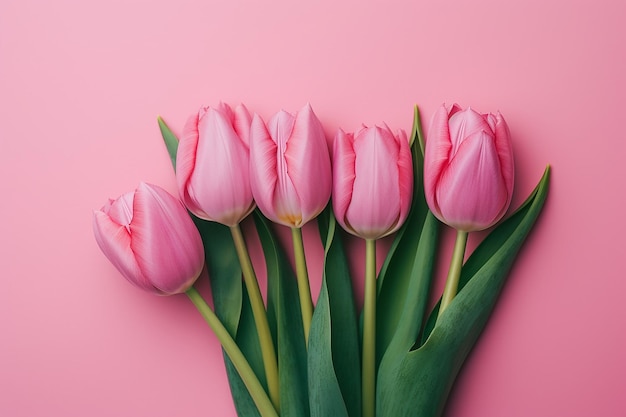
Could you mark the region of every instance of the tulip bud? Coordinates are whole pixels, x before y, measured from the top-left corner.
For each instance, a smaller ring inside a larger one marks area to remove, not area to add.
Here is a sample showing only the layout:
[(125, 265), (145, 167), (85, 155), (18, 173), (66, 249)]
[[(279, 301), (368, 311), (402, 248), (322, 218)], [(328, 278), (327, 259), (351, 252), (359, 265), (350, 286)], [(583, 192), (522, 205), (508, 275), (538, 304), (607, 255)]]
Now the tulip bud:
[(424, 168), (424, 186), (427, 203), (435, 216), (445, 223), (459, 230), (468, 232), (486, 229), (502, 218), (510, 205), (514, 182), (514, 163), (509, 130), (505, 121), (501, 114), (480, 114), (470, 108), (463, 110), (456, 104), (448, 109), (443, 105), (433, 118), (425, 147)]
[(332, 187), (330, 157), (322, 125), (308, 104), (295, 115), (281, 110), (271, 118), (266, 126), (261, 118), (256, 114), (253, 118), (250, 137), (250, 171), (252, 192), (259, 208), (265, 216), (274, 222), (287, 226), (299, 228), (319, 214), (328, 203)]
[(233, 227), (246, 217), (255, 207), (250, 186), (249, 173), (249, 151), (248, 144), (251, 118), (246, 108), (242, 104), (233, 111), (228, 105), (221, 103), (217, 108), (205, 107), (191, 117), (186, 124), (178, 147), (176, 164), (177, 168), (176, 177), (181, 198), (189, 210), (200, 218), (221, 223)]
[(355, 134), (347, 133), (339, 130), (335, 137), (333, 156), (333, 209), (338, 222), (347, 231), (365, 239), (377, 239), (396, 231), (407, 218), (412, 198), (413, 186), (413, 176), (411, 152), (406, 134), (402, 129), (395, 136), (386, 125), (382, 127), (377, 126), (369, 128), (365, 126)]
[(127, 193), (115, 200), (111, 200), (100, 210), (94, 212), (93, 228), (96, 241), (105, 255), (128, 281), (142, 289), (162, 295), (168, 295), (185, 292), (191, 287), (202, 271), (204, 264), (204, 251), (199, 232), (181, 202), (160, 187), (143, 183), (135, 191)]

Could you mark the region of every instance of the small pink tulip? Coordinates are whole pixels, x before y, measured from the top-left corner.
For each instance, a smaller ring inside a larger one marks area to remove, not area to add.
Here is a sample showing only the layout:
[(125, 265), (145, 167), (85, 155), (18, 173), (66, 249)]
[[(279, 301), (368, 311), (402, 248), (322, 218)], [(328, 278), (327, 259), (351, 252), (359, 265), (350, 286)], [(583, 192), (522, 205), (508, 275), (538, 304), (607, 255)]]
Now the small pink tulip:
[(463, 110), (456, 104), (448, 109), (443, 105), (433, 118), (426, 144), (424, 166), (424, 186), (427, 203), (435, 216), (445, 223), (459, 230), (468, 232), (486, 229), (502, 218), (510, 205), (514, 182), (514, 163), (509, 130), (505, 121), (501, 114), (480, 114), (470, 108)]
[(337, 132), (334, 143), (333, 160), (333, 209), (338, 222), (347, 231), (365, 239), (378, 239), (395, 231), (406, 221), (412, 200), (413, 184), (413, 176), (411, 152), (406, 134), (402, 129), (395, 136), (386, 125), (382, 127), (377, 126), (369, 128), (365, 126), (355, 134), (345, 133), (341, 130)]
[(100, 210), (94, 212), (93, 228), (96, 241), (105, 255), (128, 281), (142, 289), (162, 295), (168, 295), (185, 292), (191, 287), (202, 271), (204, 264), (204, 249), (199, 233), (182, 203), (160, 187), (143, 183), (135, 191), (127, 193), (115, 200), (111, 200)]
[(246, 217), (255, 207), (250, 186), (249, 173), (249, 138), (251, 118), (245, 106), (239, 105), (233, 112), (228, 105), (222, 103), (216, 108), (204, 107), (196, 114), (190, 117), (184, 128), (177, 152), (176, 175), (180, 196), (187, 208), (198, 217), (230, 226), (234, 226)]
[(299, 228), (319, 214), (328, 203), (332, 186), (330, 157), (322, 125), (308, 104), (294, 116), (286, 111), (280, 111), (271, 118), (266, 126), (261, 118), (256, 114), (253, 118), (250, 137), (250, 171), (252, 192), (259, 208), (267, 218), (275, 222), (286, 226)]

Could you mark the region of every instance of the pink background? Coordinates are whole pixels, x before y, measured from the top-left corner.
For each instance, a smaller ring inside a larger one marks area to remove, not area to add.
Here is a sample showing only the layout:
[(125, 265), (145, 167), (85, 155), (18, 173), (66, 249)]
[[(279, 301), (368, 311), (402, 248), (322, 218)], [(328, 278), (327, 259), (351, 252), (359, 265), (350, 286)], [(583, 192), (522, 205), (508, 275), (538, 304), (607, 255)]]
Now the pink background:
[[(460, 375), (445, 415), (457, 417), (626, 415), (626, 358), (624, 252), (625, 225), (623, 99), (626, 94), (625, 3), (621, 1), (416, 1), (404, 4), (324, 2), (151, 1), (3, 0), (0, 4), (0, 179), (1, 183), (0, 406), (1, 416), (234, 416), (218, 343), (185, 297), (160, 298), (138, 291), (126, 283), (99, 251), (91, 231), (92, 210), (145, 180), (175, 191), (175, 181), (155, 120), (159, 113), (179, 133), (187, 117), (201, 105), (241, 101), (266, 118), (281, 108), (294, 111), (310, 101), (331, 138), (338, 127), (348, 130), (384, 121), (394, 128), (411, 129), (412, 105), (420, 103), (426, 123), (442, 101), (504, 114), (513, 133), (517, 171), (515, 207), (528, 195), (548, 162), (553, 165), (552, 190), (543, 216), (520, 256), (487, 329)], [(308, 227), (306, 237), (313, 273), (319, 272), (319, 248), (315, 229)], [(362, 246), (353, 241), (353, 253), (358, 256)], [(313, 279), (316, 294), (320, 279)]]

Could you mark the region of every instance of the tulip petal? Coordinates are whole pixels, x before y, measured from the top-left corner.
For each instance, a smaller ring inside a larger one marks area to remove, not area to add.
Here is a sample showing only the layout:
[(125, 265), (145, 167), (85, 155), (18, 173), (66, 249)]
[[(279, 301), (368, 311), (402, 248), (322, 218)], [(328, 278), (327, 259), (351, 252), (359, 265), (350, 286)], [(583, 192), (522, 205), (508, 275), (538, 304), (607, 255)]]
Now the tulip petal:
[(195, 215), (204, 219), (208, 219), (208, 215), (199, 205), (196, 200), (189, 195), (187, 186), (195, 169), (197, 148), (199, 139), (198, 123), (200, 116), (206, 114), (207, 108), (203, 108), (198, 112), (191, 116), (186, 123), (178, 146), (176, 164), (176, 177), (179, 194), (184, 203)]
[(450, 139), (452, 146), (450, 157), (453, 157), (457, 152), (463, 140), (481, 131), (493, 132), (485, 116), (477, 112), (470, 108), (456, 112), (451, 116), (449, 118), (449, 125)]
[(145, 277), (135, 259), (135, 256), (131, 247), (131, 237), (129, 231), (124, 224), (120, 224), (115, 221), (106, 213), (102, 211), (95, 211), (93, 219), (93, 230), (95, 238), (100, 248), (107, 258), (128, 281), (141, 289), (154, 292), (154, 288)]
[(134, 215), (131, 225), (131, 247), (138, 265), (145, 276), (150, 277), (150, 281), (157, 291), (167, 295), (177, 293), (189, 287), (199, 275), (202, 269), (204, 257), (202, 250), (202, 244), (198, 232), (182, 204), (167, 192), (159, 187), (142, 183), (136, 190), (133, 207)]
[(362, 196), (359, 200), (353, 198), (346, 214), (351, 227), (358, 235), (367, 239), (375, 239), (383, 236), (397, 224), (400, 210), (399, 180), (397, 170), (388, 168), (396, 166), (398, 158), (399, 148), (398, 144), (392, 133), (386, 129), (375, 127), (360, 135), (357, 135), (354, 141), (355, 158), (355, 179), (353, 189), (353, 196)]
[(407, 218), (409, 213), (412, 201), (414, 181), (413, 166), (411, 151), (408, 138), (404, 130), (399, 130), (396, 136), (399, 146), (398, 161), (397, 159), (400, 204), (399, 203), (400, 211), (398, 222), (394, 228), (387, 233), (391, 233), (401, 226)]
[[(234, 121), (235, 117), (234, 113), (232, 109), (228, 104), (221, 101), (220, 101), (217, 106), (213, 107), (212, 106), (212, 110), (219, 112), (227, 120), (232, 124)], [(207, 111), (209, 108), (211, 107), (207, 107)]]
[(277, 174), (276, 163), (277, 145), (271, 137), (261, 117), (255, 114), (252, 120), (250, 132), (250, 182), (253, 196), (259, 208), (267, 218), (277, 223), (277, 219), (271, 214), (275, 212), (273, 199), (277, 181)]
[(497, 119), (493, 114), (489, 113), (490, 114), (484, 114), (483, 116), (487, 122), (491, 130), (491, 132), (495, 132), (496, 131)]
[(355, 161), (356, 157), (353, 146), (354, 138), (352, 134), (343, 132), (340, 128), (335, 135), (333, 147), (333, 182), (332, 199), (333, 209), (336, 219), (345, 230), (350, 230), (346, 220), (346, 213), (352, 198), (353, 187), (355, 179)]
[(331, 194), (332, 184), (332, 176), (329, 152), (323, 128), (320, 122), (308, 103), (297, 115), (284, 154), (287, 171), (285, 175), (293, 183), (293, 191), (298, 197), (297, 201), (301, 219), (297, 226), (301, 226), (319, 214), (328, 203)]
[(133, 204), (134, 192), (129, 192), (124, 194), (116, 200), (111, 200), (108, 205), (101, 210), (108, 214), (115, 223), (122, 226), (127, 226), (131, 223), (133, 216)]
[(512, 197), (514, 185), (514, 162), (512, 146), (509, 129), (507, 123), (499, 112), (496, 117), (495, 132), (495, 144), (501, 167), (501, 172), (508, 195), (507, 204), (506, 203), (507, 209), (510, 204)]
[[(296, 188), (290, 176), (290, 169), (286, 157), (287, 149), (292, 139), (292, 134), (295, 124), (296, 118), (288, 112), (282, 110), (272, 117), (268, 123), (268, 129), (273, 140), (276, 144), (276, 170), (277, 182), (274, 190), (273, 203), (273, 214), (276, 218), (277, 222), (289, 226), (299, 226), (302, 222), (301, 202)], [(296, 141), (301, 139), (296, 138)]]
[[(216, 221), (233, 227), (251, 212), (254, 206), (249, 180), (248, 146), (235, 131), (233, 123), (237, 118), (228, 105), (221, 103), (217, 108), (202, 108), (198, 114), (191, 117), (186, 124), (183, 137), (179, 145), (177, 160), (177, 177), (179, 193), (185, 204), (195, 215), (206, 220)], [(243, 126), (245, 122), (242, 118), (239, 123)], [(239, 110), (243, 116), (243, 111)]]
[(198, 127), (200, 138), (197, 145), (195, 168), (186, 186), (187, 195), (206, 215), (206, 219), (219, 222), (229, 226), (233, 226), (240, 222), (253, 208), (253, 199), (249, 181), (249, 162), (248, 149), (236, 133), (230, 121), (220, 112), (210, 108), (206, 115), (199, 120)]
[(268, 121), (267, 126), (268, 131), (273, 141), (280, 147), (284, 147), (291, 136), (295, 124), (296, 118), (291, 114), (283, 110), (282, 110), (277, 113)]
[(247, 148), (249, 148), (249, 140), (251, 123), (252, 119), (250, 114), (247, 108), (243, 104), (239, 104), (234, 111), (234, 115), (233, 126), (237, 134), (243, 141)]
[(458, 151), (441, 177), (437, 190), (436, 197), (441, 213), (442, 221), (459, 230), (471, 231), (482, 230), (494, 224), (503, 214), (503, 207), (505, 211), (508, 197), (501, 173), (501, 168), (493, 137), (488, 132), (482, 131), (470, 136), (461, 143)]
[[(447, 110), (448, 118), (449, 119), (450, 117), (458, 112), (464, 110), (456, 103), (455, 103)], [(442, 107), (445, 107), (445, 103), (444, 106)]]
[(249, 146), (249, 137), (251, 118), (249, 111), (243, 104), (239, 104), (234, 110), (226, 103), (220, 102), (215, 109), (223, 114), (233, 127), (239, 138), (243, 141), (247, 149)]
[(440, 219), (441, 213), (436, 196), (437, 187), (444, 170), (447, 166), (449, 161), (452, 146), (448, 124), (448, 111), (443, 104), (438, 110), (433, 117), (425, 145), (424, 168), (424, 189), (425, 195), (428, 205), (435, 215)]

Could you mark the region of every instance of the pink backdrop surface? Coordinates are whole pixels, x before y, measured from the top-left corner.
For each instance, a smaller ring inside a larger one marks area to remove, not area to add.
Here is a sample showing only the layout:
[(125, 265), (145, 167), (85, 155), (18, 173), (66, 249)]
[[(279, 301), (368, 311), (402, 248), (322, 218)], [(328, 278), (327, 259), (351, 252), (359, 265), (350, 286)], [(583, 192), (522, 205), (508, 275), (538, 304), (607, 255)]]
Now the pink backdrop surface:
[[(469, 105), (483, 112), (501, 110), (513, 134), (517, 178), (513, 206), (519, 205), (534, 186), (547, 162), (553, 165), (552, 189), (544, 212), (513, 270), (489, 324), (460, 374), (445, 413), (446, 417), (626, 416), (626, 315), (624, 265), (626, 149), (623, 130), (626, 63), (626, 3), (619, 1), (419, 1), (399, 3), (316, 2), (154, 1), (3, 0), (0, 4), (0, 182), (3, 202), (0, 206), (0, 416), (235, 416), (218, 343), (185, 296), (158, 298), (131, 287), (106, 260), (95, 243), (91, 227), (92, 210), (145, 180), (175, 192), (175, 179), (155, 120), (159, 114), (179, 133), (187, 117), (202, 104), (243, 103), (266, 118), (281, 108), (294, 111), (310, 101), (331, 139), (338, 127), (348, 130), (384, 121), (394, 128), (411, 128), (412, 106), (419, 103), (426, 123), (441, 102)], [(314, 228), (307, 227), (306, 242), (312, 274), (318, 276), (321, 251)], [(353, 240), (354, 269), (359, 271), (361, 246)], [(319, 291), (319, 277), (313, 277), (314, 293)]]

